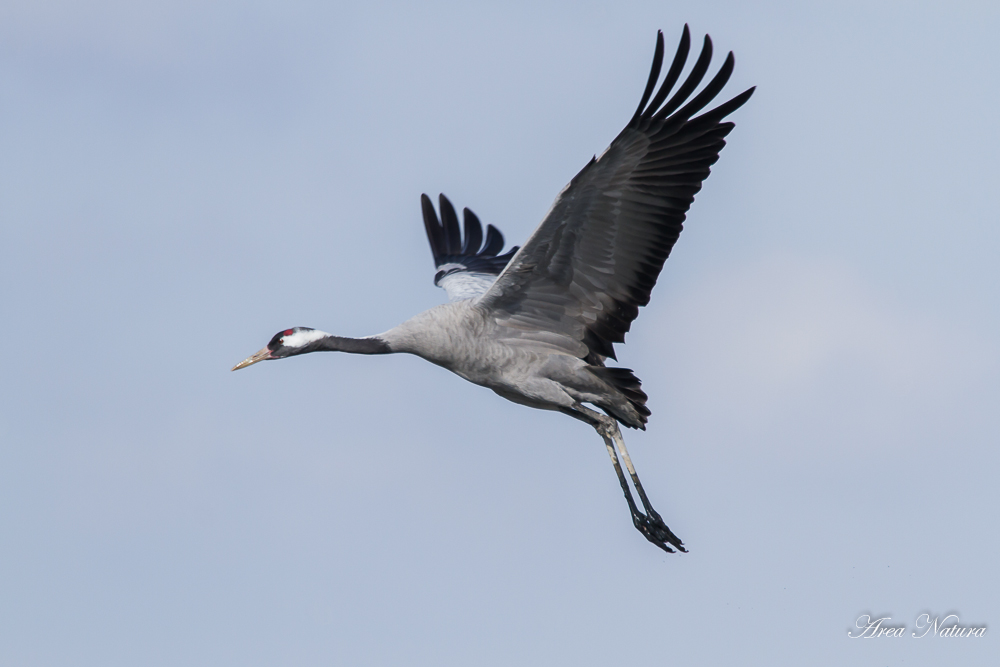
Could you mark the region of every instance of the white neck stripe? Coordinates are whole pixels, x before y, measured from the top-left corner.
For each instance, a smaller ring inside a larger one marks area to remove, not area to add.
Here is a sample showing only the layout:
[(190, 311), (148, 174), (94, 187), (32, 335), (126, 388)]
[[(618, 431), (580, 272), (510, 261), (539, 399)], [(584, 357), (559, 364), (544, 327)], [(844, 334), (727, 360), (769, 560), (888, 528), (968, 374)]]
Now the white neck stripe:
[(282, 344), (287, 347), (300, 348), (330, 335), (318, 330), (303, 330), (294, 333), (288, 336), (284, 336), (282, 340)]

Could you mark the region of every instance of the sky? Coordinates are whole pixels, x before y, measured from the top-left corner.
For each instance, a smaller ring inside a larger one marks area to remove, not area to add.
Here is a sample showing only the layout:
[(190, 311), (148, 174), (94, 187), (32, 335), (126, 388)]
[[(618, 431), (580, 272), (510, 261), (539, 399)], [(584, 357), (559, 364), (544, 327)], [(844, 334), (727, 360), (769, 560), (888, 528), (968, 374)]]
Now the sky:
[[(1000, 402), (1000, 188), (998, 10), (996, 3), (575, 2), (487, 3), (7, 2), (0, 9), (0, 307), (6, 345), (0, 387), (0, 661), (9, 666), (734, 664), (993, 665), (1000, 612), (998, 549)], [(685, 25), (715, 40), (714, 72), (730, 49), (737, 69), (720, 100), (758, 85), (688, 216), (687, 226), (618, 358), (641, 378), (653, 413), (647, 431), (624, 434), (650, 499), (691, 553), (665, 555), (634, 530), (603, 444), (592, 429), (565, 416), (516, 405), (414, 357), (319, 354), (228, 372), (285, 327), (309, 326), (349, 337), (377, 333), (443, 301), (420, 219), (419, 195), (442, 193), (503, 231), (510, 245), (526, 240), (564, 184), (630, 119), (646, 80), (658, 28), (671, 50)], [(911, 638), (923, 613), (990, 629), (983, 638)], [(865, 614), (908, 628), (903, 638), (849, 639)]]

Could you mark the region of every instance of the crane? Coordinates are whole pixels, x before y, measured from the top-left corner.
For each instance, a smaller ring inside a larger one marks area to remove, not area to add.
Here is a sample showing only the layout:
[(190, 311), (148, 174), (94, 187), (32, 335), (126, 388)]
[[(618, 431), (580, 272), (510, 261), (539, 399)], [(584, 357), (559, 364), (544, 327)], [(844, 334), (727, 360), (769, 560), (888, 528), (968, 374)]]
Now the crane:
[[(619, 425), (644, 430), (650, 414), (640, 382), (631, 369), (605, 365), (608, 359), (617, 361), (614, 344), (623, 343), (640, 306), (645, 306), (664, 263), (680, 233), (688, 210), (735, 124), (722, 121), (752, 97), (754, 87), (698, 116), (727, 83), (735, 64), (731, 51), (718, 72), (693, 98), (711, 63), (712, 41), (706, 34), (697, 60), (675, 94), (669, 96), (687, 62), (691, 43), (689, 27), (685, 25), (676, 54), (661, 84), (657, 87), (664, 57), (663, 33), (658, 32), (652, 67), (638, 107), (626, 126), (601, 155), (593, 158), (559, 194), (545, 218), (524, 245), (503, 253), (504, 236), (491, 224), (484, 229), (477, 215), (465, 207), (461, 227), (455, 208), (443, 194), (439, 197), (440, 218), (427, 194), (421, 196), (423, 218), (436, 269), (434, 284), (445, 289), (450, 301), (426, 311), (383, 333), (361, 338), (345, 338), (303, 326), (279, 331), (263, 349), (233, 367), (234, 371), (256, 363), (320, 351), (372, 354), (410, 353), (438, 365), (513, 402), (541, 409), (558, 411), (592, 426), (604, 441), (636, 527), (647, 540), (667, 552), (688, 551), (650, 503), (625, 446)], [(622, 462), (644, 509), (636, 506)]]

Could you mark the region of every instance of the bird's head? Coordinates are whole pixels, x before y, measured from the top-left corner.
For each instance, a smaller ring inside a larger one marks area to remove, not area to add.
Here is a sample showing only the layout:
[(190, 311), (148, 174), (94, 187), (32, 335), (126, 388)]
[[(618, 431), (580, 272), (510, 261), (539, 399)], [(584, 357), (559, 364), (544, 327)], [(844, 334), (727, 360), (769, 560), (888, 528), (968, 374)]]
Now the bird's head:
[(265, 360), (279, 359), (307, 352), (313, 351), (317, 342), (329, 335), (311, 328), (303, 327), (295, 327), (281, 331), (274, 335), (266, 347), (237, 364), (231, 370), (235, 371)]

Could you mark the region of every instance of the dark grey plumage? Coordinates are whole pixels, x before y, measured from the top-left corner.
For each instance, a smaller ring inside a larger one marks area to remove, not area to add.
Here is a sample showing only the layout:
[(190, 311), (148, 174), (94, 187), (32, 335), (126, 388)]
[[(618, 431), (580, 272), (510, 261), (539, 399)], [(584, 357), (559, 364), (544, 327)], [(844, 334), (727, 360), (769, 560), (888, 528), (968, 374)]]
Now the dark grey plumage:
[(691, 118), (719, 93), (733, 71), (734, 59), (731, 51), (719, 72), (699, 95), (675, 112), (702, 80), (711, 58), (712, 44), (707, 35), (700, 56), (688, 78), (673, 97), (663, 103), (682, 70), (691, 43), (687, 25), (669, 72), (650, 104), (646, 105), (659, 75), (663, 54), (663, 36), (659, 32), (654, 60), (644, 95), (631, 121), (600, 157), (594, 157), (563, 191), (542, 223), (480, 303), (495, 313), (500, 323), (529, 324), (547, 332), (557, 331), (586, 346), (585, 360), (601, 366), (605, 357), (615, 358), (614, 343), (622, 343), (640, 307), (646, 305), (661, 269), (681, 231), (689, 207), (717, 159), (734, 124), (720, 121), (750, 99), (754, 87), (699, 117)]

